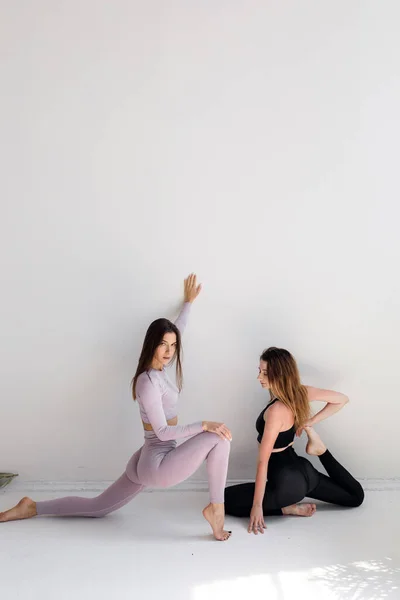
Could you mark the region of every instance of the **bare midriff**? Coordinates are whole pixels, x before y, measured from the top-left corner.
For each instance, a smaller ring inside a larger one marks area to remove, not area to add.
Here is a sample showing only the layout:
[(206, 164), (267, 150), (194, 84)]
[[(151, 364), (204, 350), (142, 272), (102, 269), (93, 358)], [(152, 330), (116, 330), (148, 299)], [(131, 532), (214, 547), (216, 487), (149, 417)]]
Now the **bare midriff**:
[(270, 452), (274, 453), (281, 452), (292, 446), (293, 446), (294, 442), (291, 443), (287, 446), (283, 448), (280, 448), (274, 449)]
[[(174, 418), (167, 420), (168, 427), (169, 426), (176, 426), (178, 423), (178, 417), (174, 417)], [(153, 431), (151, 424), (147, 423), (146, 423), (142, 421), (143, 425), (145, 431)]]

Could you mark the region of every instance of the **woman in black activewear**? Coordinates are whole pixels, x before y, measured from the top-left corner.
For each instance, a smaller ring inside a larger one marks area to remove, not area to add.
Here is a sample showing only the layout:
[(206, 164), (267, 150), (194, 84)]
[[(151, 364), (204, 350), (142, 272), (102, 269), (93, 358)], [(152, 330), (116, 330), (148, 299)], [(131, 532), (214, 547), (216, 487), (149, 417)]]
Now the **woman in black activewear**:
[[(301, 385), (296, 361), (287, 350), (272, 347), (261, 354), (258, 379), (262, 387), (270, 390), (271, 401), (258, 417), (256, 424), (260, 446), (256, 482), (232, 486), (225, 489), (225, 506), (226, 514), (241, 517), (250, 517), (248, 532), (263, 533), (265, 526), (264, 515), (286, 515), (311, 516), (316, 510), (316, 504), (296, 504), (306, 497), (349, 507), (356, 507), (362, 504), (364, 497), (364, 492), (359, 482), (333, 457), (313, 428), (315, 424), (337, 412), (348, 402), (348, 397), (338, 392)], [(328, 476), (317, 471), (307, 459), (298, 456), (292, 447), (295, 435), (300, 435), (304, 429), (308, 437), (307, 454), (318, 456)], [(326, 406), (310, 418), (310, 402), (316, 400), (326, 402)]]

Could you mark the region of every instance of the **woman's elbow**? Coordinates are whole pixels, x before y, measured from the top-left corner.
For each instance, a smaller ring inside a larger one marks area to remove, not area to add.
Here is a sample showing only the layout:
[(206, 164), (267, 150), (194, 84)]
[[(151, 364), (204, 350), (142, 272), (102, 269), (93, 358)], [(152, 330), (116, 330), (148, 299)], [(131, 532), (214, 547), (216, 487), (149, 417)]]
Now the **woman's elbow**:
[(168, 441), (171, 439), (167, 429), (160, 429), (155, 431), (157, 438), (161, 441)]

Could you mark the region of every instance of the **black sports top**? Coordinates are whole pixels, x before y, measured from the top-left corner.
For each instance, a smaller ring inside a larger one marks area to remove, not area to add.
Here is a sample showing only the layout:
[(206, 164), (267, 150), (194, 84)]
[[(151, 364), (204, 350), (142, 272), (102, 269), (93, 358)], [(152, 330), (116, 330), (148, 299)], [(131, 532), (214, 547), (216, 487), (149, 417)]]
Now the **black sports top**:
[[(289, 429), (279, 433), (274, 444), (273, 449), (279, 449), (284, 448), (293, 442), (295, 434), (295, 427), (294, 425)], [(264, 414), (266, 409), (267, 409), (279, 399), (275, 399), (269, 403), (261, 412), (257, 419), (256, 424), (256, 429), (258, 433), (257, 442), (261, 443), (264, 431), (265, 425)]]

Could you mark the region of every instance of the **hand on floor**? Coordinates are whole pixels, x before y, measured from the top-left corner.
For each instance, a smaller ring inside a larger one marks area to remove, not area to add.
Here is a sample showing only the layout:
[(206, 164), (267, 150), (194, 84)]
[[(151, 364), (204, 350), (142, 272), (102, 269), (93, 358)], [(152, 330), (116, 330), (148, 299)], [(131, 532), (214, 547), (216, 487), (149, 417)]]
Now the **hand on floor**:
[(263, 516), (263, 512), (262, 507), (253, 507), (251, 511), (249, 524), (248, 531), (249, 533), (253, 533), (257, 535), (259, 532), (263, 534), (266, 527)]

